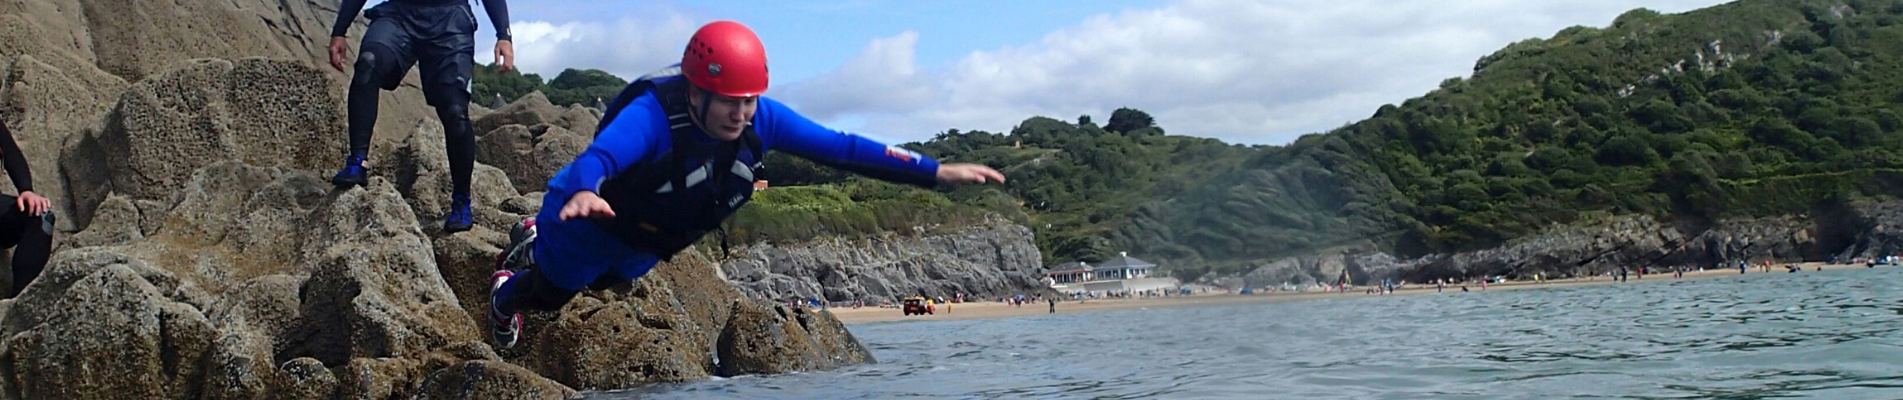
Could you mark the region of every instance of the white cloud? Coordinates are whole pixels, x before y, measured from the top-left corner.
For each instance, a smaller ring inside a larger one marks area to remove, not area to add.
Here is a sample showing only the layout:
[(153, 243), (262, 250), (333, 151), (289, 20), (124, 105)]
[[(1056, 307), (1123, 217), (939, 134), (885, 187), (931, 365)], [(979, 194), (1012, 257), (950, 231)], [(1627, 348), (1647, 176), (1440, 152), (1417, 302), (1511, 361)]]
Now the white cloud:
[(861, 55), (849, 61), (835, 71), (793, 84), (778, 87), (771, 96), (803, 99), (798, 110), (809, 118), (832, 119), (846, 115), (870, 113), (905, 113), (928, 107), (939, 94), (933, 81), (915, 65), (915, 48), (919, 33), (908, 31), (894, 37), (876, 39), (866, 46)]
[[(604, 70), (627, 79), (631, 79), (679, 61), (682, 47), (701, 23), (684, 11), (656, 7), (612, 22), (576, 22), (554, 23), (542, 21), (520, 21), (511, 23), (517, 67), (525, 72), (541, 74), (544, 79), (552, 79), (565, 68), (591, 68)], [(493, 41), (478, 40), (477, 62), (493, 62)]]
[(1032, 114), (1069, 120), (1086, 113), (1103, 122), (1113, 109), (1126, 106), (1148, 111), (1172, 134), (1218, 137), (1237, 142), (1278, 144), (1367, 117), (1379, 106), (1422, 95), (1446, 78), (1469, 75), (1474, 61), (1512, 42), (1531, 37), (1545, 37), (1572, 25), (1604, 26), (1621, 13), (1639, 6), (1672, 13), (1715, 4), (1718, 0), (1472, 0), (1456, 2), (1345, 0), (1327, 2), (1183, 0), (1160, 9), (1097, 16), (1049, 34), (1034, 44), (972, 53), (950, 65), (934, 69), (918, 67), (912, 60), (917, 32), (873, 41), (857, 59), (822, 77), (795, 83), (774, 94), (821, 120), (863, 119), (866, 130), (915, 141), (948, 128), (1005, 131)]

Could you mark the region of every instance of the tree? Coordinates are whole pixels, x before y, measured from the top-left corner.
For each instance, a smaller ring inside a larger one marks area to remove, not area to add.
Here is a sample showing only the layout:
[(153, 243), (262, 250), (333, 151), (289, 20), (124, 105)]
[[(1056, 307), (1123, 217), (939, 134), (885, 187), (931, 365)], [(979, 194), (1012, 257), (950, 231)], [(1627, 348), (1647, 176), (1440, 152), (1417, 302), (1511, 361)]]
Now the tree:
[(500, 94), (506, 102), (511, 102), (531, 92), (542, 90), (544, 85), (541, 77), (536, 74), (523, 74), (518, 70), (497, 74), (495, 65), (477, 65), (474, 69), (471, 87), (472, 99), (481, 104), (487, 105), (489, 100)]
[(1148, 114), (1142, 111), (1130, 108), (1119, 108), (1113, 112), (1108, 124), (1104, 129), (1111, 132), (1126, 133), (1142, 128), (1155, 127), (1155, 120)]
[(624, 87), (628, 82), (607, 72), (595, 69), (580, 70), (569, 68), (560, 73), (557, 77), (549, 81), (547, 85), (550, 89), (576, 89), (603, 86)]
[(570, 68), (565, 70), (554, 79), (549, 82), (547, 94), (551, 103), (560, 106), (576, 104), (591, 106), (599, 99), (607, 101), (624, 89), (628, 82), (604, 71), (594, 69), (580, 70)]

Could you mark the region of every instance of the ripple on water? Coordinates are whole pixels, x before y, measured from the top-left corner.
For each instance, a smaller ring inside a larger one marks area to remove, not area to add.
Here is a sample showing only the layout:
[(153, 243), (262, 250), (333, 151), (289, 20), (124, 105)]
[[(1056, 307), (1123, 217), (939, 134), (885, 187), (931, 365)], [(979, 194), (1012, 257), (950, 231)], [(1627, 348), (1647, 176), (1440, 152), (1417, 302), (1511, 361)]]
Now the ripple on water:
[(1781, 274), (1757, 274), (1697, 280), (1649, 279), (1624, 284), (1410, 296), (1346, 295), (1328, 300), (1186, 307), (1073, 314), (1059, 317), (865, 324), (850, 327), (882, 363), (800, 374), (742, 377), (589, 395), (606, 399), (781, 398), (844, 399), (962, 398), (1362, 398), (1385, 399), (1456, 398), (1846, 398), (1903, 398), (1903, 301), (1903, 268), (1879, 268)]

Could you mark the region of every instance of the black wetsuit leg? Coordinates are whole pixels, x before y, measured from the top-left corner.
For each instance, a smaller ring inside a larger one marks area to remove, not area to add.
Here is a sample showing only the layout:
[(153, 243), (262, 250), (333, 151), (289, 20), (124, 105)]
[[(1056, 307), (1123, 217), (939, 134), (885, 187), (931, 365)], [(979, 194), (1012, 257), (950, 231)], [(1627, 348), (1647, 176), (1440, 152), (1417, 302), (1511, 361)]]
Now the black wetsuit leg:
[(378, 101), (381, 90), (394, 90), (416, 61), (412, 51), (413, 36), (404, 20), (398, 17), (405, 5), (397, 2), (385, 2), (363, 13), (371, 22), (360, 44), (353, 77), (347, 96), (348, 128), (350, 139), (350, 150), (352, 154), (367, 155), (370, 143), (378, 116)]
[(404, 18), (416, 40), (413, 44), (426, 101), (435, 108), (444, 129), (454, 195), (465, 198), (469, 195), (475, 157), (474, 136), (468, 117), (469, 91), (473, 75), (476, 20), (473, 11), (466, 2), (458, 2), (436, 6), (407, 6)]
[(13, 247), (11, 264), (12, 286), (12, 294), (17, 296), (24, 288), (39, 276), (50, 256), (52, 245), (50, 215), (34, 216), (21, 211), (17, 207), (17, 197), (8, 195), (0, 195), (0, 223), (0, 248)]

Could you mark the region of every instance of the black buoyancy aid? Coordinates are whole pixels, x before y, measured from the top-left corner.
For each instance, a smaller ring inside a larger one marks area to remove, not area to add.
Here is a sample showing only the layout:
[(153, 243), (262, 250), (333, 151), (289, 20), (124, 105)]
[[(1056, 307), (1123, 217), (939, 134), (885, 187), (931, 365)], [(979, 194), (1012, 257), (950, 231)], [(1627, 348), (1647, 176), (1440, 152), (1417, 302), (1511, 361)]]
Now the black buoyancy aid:
[(618, 215), (614, 218), (593, 220), (598, 226), (632, 248), (656, 255), (666, 261), (710, 232), (721, 229), (721, 223), (751, 199), (755, 179), (765, 157), (761, 140), (750, 123), (738, 140), (703, 144), (695, 135), (703, 135), (694, 125), (689, 109), (687, 79), (660, 80), (680, 74), (677, 67), (644, 76), (629, 84), (606, 109), (596, 135), (610, 124), (618, 113), (635, 99), (651, 91), (661, 105), (670, 126), (671, 150), (635, 165), (601, 183), (598, 193)]

